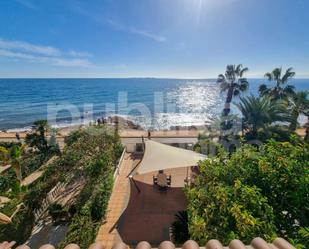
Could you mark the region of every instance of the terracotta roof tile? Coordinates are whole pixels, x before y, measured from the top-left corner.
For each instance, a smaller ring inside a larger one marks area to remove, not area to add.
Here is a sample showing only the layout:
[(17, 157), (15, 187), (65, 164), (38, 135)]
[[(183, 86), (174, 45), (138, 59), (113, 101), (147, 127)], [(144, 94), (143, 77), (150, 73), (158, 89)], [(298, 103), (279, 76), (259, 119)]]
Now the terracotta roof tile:
[(139, 242), (136, 247), (135, 249), (151, 249), (151, 245), (146, 241), (141, 241), (143, 242)]
[[(268, 243), (261, 238), (257, 237), (251, 241), (251, 244), (246, 246), (239, 240), (232, 240), (228, 246), (223, 246), (220, 241), (214, 239), (207, 242), (205, 246), (199, 246), (195, 241), (191, 240), (186, 241), (183, 245), (182, 249), (239, 249), (296, 249), (291, 244), (282, 238), (275, 239), (272, 243)], [(159, 245), (158, 249), (175, 249), (176, 247), (172, 242), (168, 241), (164, 241)], [(147, 241), (143, 241), (138, 243), (135, 249), (152, 249), (151, 245)], [(0, 249), (10, 249), (14, 247), (16, 243), (14, 242), (9, 242), (5, 241), (5, 242), (0, 243)], [(111, 249), (129, 249), (129, 246), (122, 242), (114, 245)], [(96, 242), (89, 247), (89, 249), (107, 249), (109, 248), (104, 248), (103, 244), (99, 242)], [(68, 244), (64, 249), (80, 249), (80, 247), (76, 244)], [(38, 249), (55, 249), (55, 247), (49, 244), (45, 244)], [(20, 245), (15, 249), (31, 249), (26, 245)]]
[(208, 249), (223, 249), (223, 247), (221, 243), (219, 242), (221, 241), (215, 240), (214, 239), (209, 241), (206, 243), (206, 244), (205, 248)]
[(50, 244), (47, 244), (43, 245), (39, 248), (42, 249), (54, 249), (56, 248), (52, 245)]
[(246, 246), (239, 240), (235, 240), (237, 239), (233, 240), (232, 240), (229, 245), (229, 248), (232, 249), (246, 249)]
[(161, 243), (158, 248), (159, 249), (175, 249), (175, 245), (170, 241), (165, 241), (161, 242)]
[(16, 243), (17, 242), (11, 241), (13, 242), (9, 242), (5, 241), (5, 242), (0, 243), (0, 249), (9, 249), (13, 247)]
[(103, 245), (101, 244), (103, 243), (97, 242), (95, 243), (91, 245), (90, 245), (89, 249), (105, 249)]
[(199, 245), (193, 240), (189, 240), (185, 242), (182, 247), (184, 249), (199, 249)]
[(17, 246), (16, 249), (30, 249), (30, 247), (26, 245), (19, 245), (21, 246)]
[(281, 249), (294, 249), (294, 247), (292, 245), (282, 238), (278, 238), (274, 240), (272, 244), (278, 248)]
[(64, 249), (80, 249), (80, 247), (76, 244), (70, 243), (72, 244), (68, 244)]

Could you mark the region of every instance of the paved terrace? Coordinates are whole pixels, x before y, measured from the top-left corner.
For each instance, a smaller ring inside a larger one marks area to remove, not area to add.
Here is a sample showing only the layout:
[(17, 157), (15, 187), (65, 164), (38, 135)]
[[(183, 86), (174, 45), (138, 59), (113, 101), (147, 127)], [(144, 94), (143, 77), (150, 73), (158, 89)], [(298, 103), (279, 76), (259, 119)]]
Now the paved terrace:
[(170, 188), (165, 191), (161, 191), (155, 186), (138, 181), (136, 183), (142, 192), (139, 192), (131, 181), (131, 189), (130, 200), (128, 206), (118, 221), (117, 229), (123, 241), (131, 247), (134, 247), (139, 241), (148, 241), (152, 246), (157, 247), (160, 243), (162, 241), (170, 240), (170, 233), (169, 229), (174, 221), (176, 212), (186, 210), (186, 199), (184, 194), (182, 188)]
[[(97, 235), (96, 241), (102, 243), (106, 249), (111, 249), (115, 243), (123, 242), (131, 246), (135, 246), (139, 241), (146, 240), (152, 244), (158, 246), (162, 240), (170, 240), (169, 229), (172, 223), (175, 219), (175, 215), (178, 211), (186, 210), (186, 199), (182, 189), (183, 184), (187, 171), (186, 169), (178, 169), (173, 172), (166, 172), (173, 174), (172, 187), (166, 191), (160, 191), (157, 186), (153, 186), (152, 179), (152, 174), (148, 174), (137, 177), (135, 183), (141, 191), (139, 192), (133, 182), (129, 180), (128, 175), (133, 168), (141, 160), (141, 155), (126, 153), (123, 161), (121, 165), (119, 174), (115, 182), (114, 188), (109, 202), (106, 222), (101, 226)], [(176, 178), (182, 179), (180, 183)]]

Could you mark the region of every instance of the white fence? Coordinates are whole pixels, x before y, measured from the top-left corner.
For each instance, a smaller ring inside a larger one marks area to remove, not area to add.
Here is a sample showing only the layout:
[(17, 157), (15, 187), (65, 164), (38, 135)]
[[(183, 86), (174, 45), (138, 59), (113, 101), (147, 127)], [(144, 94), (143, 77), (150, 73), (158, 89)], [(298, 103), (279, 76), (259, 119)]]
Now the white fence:
[(124, 148), (124, 149), (117, 165), (115, 169), (114, 176), (114, 180), (116, 179), (119, 174), (120, 169), (122, 162), (124, 159), (125, 154), (126, 152), (126, 148)]

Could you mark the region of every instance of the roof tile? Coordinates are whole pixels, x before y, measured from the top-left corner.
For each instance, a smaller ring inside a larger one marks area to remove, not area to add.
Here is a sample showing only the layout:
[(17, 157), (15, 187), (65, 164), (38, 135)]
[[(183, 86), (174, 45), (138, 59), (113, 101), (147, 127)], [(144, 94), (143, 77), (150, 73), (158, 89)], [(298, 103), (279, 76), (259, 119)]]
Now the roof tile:
[[(214, 239), (207, 242), (205, 249), (296, 249), (291, 244), (282, 238), (275, 239), (272, 243), (268, 243), (261, 238), (258, 237), (252, 240), (251, 245), (246, 246), (239, 240), (232, 240), (227, 247), (223, 247), (219, 241)], [(196, 242), (192, 240), (188, 240), (183, 244), (182, 249), (203, 249)], [(159, 245), (158, 249), (176, 249), (175, 245), (169, 241), (164, 241)], [(152, 247), (147, 241), (143, 241), (138, 243), (135, 249), (151, 249)], [(15, 241), (9, 242), (5, 241), (5, 242), (0, 243), (0, 249), (11, 249), (15, 245)], [(90, 245), (89, 249), (111, 249), (107, 247), (105, 248), (101, 242), (97, 242), (91, 245)], [(122, 242), (114, 244), (113, 249), (129, 249), (129, 246)], [(69, 244), (63, 249), (80, 249), (80, 247), (76, 244)], [(45, 244), (38, 249), (55, 249), (55, 247), (49, 244)], [(30, 247), (26, 245), (20, 245), (15, 249), (30, 249)]]
[(141, 241), (143, 242), (139, 242), (136, 247), (135, 249), (151, 249), (151, 245), (146, 241)]
[(270, 249), (270, 248), (268, 244), (266, 241), (259, 237), (256, 238), (251, 241), (251, 246), (256, 249)]
[(68, 244), (64, 249), (80, 249), (80, 248), (77, 244), (71, 243), (72, 244)]
[(229, 245), (229, 248), (232, 249), (246, 249), (245, 245), (239, 240), (235, 240), (237, 239), (233, 240), (232, 240)]
[(193, 240), (189, 240), (185, 242), (182, 247), (184, 249), (199, 249), (199, 245)]
[(223, 249), (223, 247), (221, 243), (220, 242), (220, 241), (213, 239), (211, 240), (209, 240), (206, 245), (205, 248), (208, 249)]

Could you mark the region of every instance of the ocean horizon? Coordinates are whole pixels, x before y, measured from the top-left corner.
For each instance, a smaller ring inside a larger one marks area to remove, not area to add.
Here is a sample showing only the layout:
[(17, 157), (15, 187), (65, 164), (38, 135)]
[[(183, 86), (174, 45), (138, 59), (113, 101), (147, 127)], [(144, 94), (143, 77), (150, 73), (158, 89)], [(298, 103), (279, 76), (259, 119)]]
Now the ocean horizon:
[[(29, 129), (34, 120), (43, 119), (52, 120), (51, 124), (56, 127), (62, 127), (87, 123), (103, 117), (117, 115), (125, 117), (144, 128), (161, 129), (168, 129), (174, 126), (184, 126), (208, 124), (221, 113), (225, 99), (226, 93), (221, 93), (215, 79), (186, 79), (143, 77), (139, 78), (132, 77), (128, 78), (0, 78), (0, 130), (22, 130)], [(258, 95), (258, 86), (262, 83), (269, 83), (264, 79), (248, 78), (250, 86), (246, 94)], [(289, 83), (294, 85), (297, 90), (309, 90), (309, 79), (294, 79)], [(232, 105), (233, 113), (238, 114), (236, 107)]]

